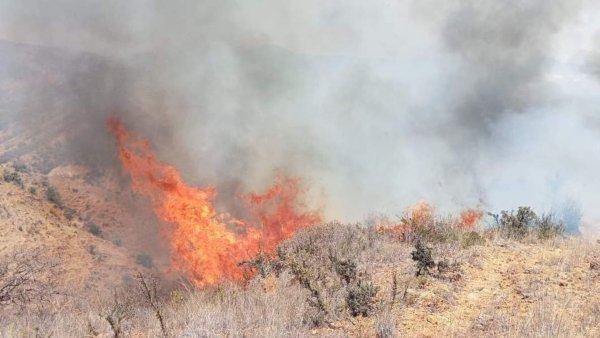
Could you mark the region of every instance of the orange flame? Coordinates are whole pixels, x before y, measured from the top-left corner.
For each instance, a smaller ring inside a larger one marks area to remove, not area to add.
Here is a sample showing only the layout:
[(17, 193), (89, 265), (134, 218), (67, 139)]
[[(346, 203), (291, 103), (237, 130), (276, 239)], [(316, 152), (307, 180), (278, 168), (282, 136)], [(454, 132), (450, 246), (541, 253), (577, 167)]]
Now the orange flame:
[(482, 211), (474, 209), (468, 209), (463, 211), (460, 215), (459, 224), (463, 229), (466, 229), (470, 230), (474, 229), (477, 224), (481, 221), (484, 215)]
[(427, 202), (423, 200), (408, 208), (400, 223), (394, 225), (391, 230), (395, 237), (403, 241), (410, 241), (414, 240), (415, 233), (419, 231), (424, 231), (431, 234), (436, 234), (443, 230), (439, 226), (444, 226), (449, 229), (472, 230), (478, 225), (484, 215), (482, 211), (475, 209), (468, 209), (461, 212), (458, 218), (452, 218), (445, 222), (436, 222), (436, 214), (434, 208)]
[(321, 211), (303, 211), (307, 208), (298, 199), (303, 192), (300, 179), (296, 178), (279, 177), (271, 188), (262, 194), (250, 194), (244, 197), (250, 215), (258, 220), (258, 225), (236, 219), (228, 214), (219, 214), (215, 209), (213, 202), (217, 192), (214, 187), (199, 188), (187, 186), (176, 169), (156, 159), (150, 147), (149, 142), (127, 131), (118, 117), (114, 116), (108, 120), (108, 126), (115, 136), (119, 147), (119, 156), (124, 169), (131, 177), (133, 190), (149, 198), (156, 214), (161, 220), (175, 225), (170, 234), (173, 268), (186, 272), (194, 284), (200, 287), (214, 284), (223, 279), (243, 280), (248, 274), (238, 266), (239, 262), (252, 258), (261, 252), (272, 253), (280, 242), (289, 238), (298, 230), (321, 222)]

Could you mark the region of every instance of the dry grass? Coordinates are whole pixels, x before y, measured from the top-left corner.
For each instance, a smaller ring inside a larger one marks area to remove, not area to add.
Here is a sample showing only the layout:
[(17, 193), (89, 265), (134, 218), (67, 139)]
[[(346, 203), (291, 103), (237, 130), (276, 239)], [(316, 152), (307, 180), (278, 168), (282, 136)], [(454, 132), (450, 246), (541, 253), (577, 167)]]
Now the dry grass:
[[(117, 292), (117, 303), (112, 298), (113, 290), (101, 290), (98, 296), (87, 295), (78, 302), (50, 304), (42, 308), (31, 308), (0, 318), (0, 337), (162, 337), (293, 337), (316, 336), (414, 337), (433, 336), (467, 337), (474, 336), (501, 337), (595, 337), (600, 335), (600, 297), (596, 294), (600, 286), (600, 245), (571, 237), (544, 240), (532, 234), (516, 240), (504, 237), (493, 231), (478, 231), (485, 240), (464, 241), (474, 235), (468, 231), (453, 231), (450, 236), (429, 243), (435, 262), (445, 261), (451, 268), (446, 271), (433, 270), (430, 275), (415, 277), (416, 265), (411, 259), (413, 244), (400, 241), (380, 227), (331, 223), (307, 229), (282, 245), (277, 256), (270, 258), (268, 269), (243, 285), (223, 283), (215, 287), (198, 290), (181, 285), (157, 290), (150, 303), (137, 286)], [(374, 283), (377, 289), (368, 317), (353, 317), (346, 300), (350, 287), (358, 285), (354, 278)], [(315, 322), (315, 289), (328, 312)], [(311, 280), (308, 288), (298, 273), (299, 265)]]

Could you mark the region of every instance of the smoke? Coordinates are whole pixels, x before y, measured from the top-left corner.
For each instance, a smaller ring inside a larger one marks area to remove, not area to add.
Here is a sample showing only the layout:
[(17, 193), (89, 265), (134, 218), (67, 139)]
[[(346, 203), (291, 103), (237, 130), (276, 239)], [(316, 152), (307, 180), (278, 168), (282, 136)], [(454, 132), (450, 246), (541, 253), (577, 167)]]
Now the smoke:
[[(509, 1), (305, 1), (300, 2), (262, 1), (89, 1), (59, 0), (51, 2), (9, 0), (0, 3), (0, 38), (42, 47), (43, 59), (7, 61), (7, 52), (0, 59), (12, 79), (22, 78), (22, 68), (30, 69), (32, 77), (52, 77), (50, 84), (38, 87), (31, 94), (10, 102), (10, 120), (29, 130), (40, 129), (40, 115), (61, 125), (81, 125), (87, 130), (66, 149), (73, 159), (92, 154), (91, 162), (106, 163), (115, 154), (103, 120), (113, 111), (119, 112), (128, 126), (149, 137), (162, 159), (182, 169), (185, 177), (191, 184), (214, 184), (230, 190), (265, 188), (277, 171), (305, 177), (326, 202), (328, 217), (354, 221), (372, 212), (395, 213), (422, 197), (444, 209), (477, 206), (496, 211), (526, 204), (542, 209), (581, 209), (587, 230), (597, 232), (600, 215), (596, 207), (599, 132), (592, 122), (600, 96), (589, 66), (598, 25), (591, 14), (599, 6), (590, 1), (513, 0)], [(16, 51), (34, 47), (9, 44)]]

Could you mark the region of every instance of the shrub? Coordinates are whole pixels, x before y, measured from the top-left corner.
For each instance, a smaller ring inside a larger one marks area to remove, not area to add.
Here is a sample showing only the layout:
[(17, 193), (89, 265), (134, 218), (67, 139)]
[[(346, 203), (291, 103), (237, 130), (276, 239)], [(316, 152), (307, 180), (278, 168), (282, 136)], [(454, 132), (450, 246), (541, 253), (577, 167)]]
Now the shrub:
[(57, 189), (50, 185), (47, 189), (47, 199), (58, 207), (63, 208), (64, 206), (62, 198), (60, 194)]
[(89, 223), (87, 226), (87, 230), (93, 235), (98, 237), (102, 237), (102, 231), (99, 226), (94, 223)]
[(19, 173), (15, 171), (16, 172), (4, 172), (3, 177), (4, 181), (10, 183), (12, 182), (21, 188), (24, 188), (24, 184), (21, 177), (20, 177)]
[(562, 221), (557, 221), (552, 214), (543, 214), (536, 222), (538, 234), (539, 239), (547, 239), (555, 237), (561, 235), (565, 232), (565, 226)]
[(378, 289), (370, 281), (360, 280), (358, 282), (350, 286), (347, 293), (346, 302), (352, 316), (356, 317), (360, 315), (365, 317), (370, 315), (373, 309), (373, 300), (377, 293)]
[(565, 230), (565, 226), (563, 222), (556, 219), (553, 214), (544, 214), (540, 217), (529, 207), (522, 206), (518, 208), (517, 212), (502, 211), (500, 216), (492, 214), (502, 235), (514, 239), (521, 239), (529, 233), (533, 231), (537, 232), (538, 238), (543, 239), (551, 238), (563, 234)]
[(346, 284), (350, 284), (354, 280), (356, 279), (357, 275), (357, 265), (355, 261), (350, 259), (339, 259), (331, 254), (330, 258), (334, 270)]
[(482, 216), (482, 212), (471, 210), (463, 212), (459, 218), (436, 216), (433, 206), (423, 201), (418, 204), (408, 209), (398, 224), (395, 225), (392, 231), (399, 240), (403, 242), (415, 243), (419, 241), (436, 242), (456, 241), (460, 239), (459, 235), (462, 230), (473, 228)]
[(274, 272), (277, 274), (281, 271), (282, 267), (280, 262), (276, 259), (268, 255), (263, 253), (259, 253), (254, 259), (243, 261), (238, 264), (238, 266), (246, 268), (253, 272), (254, 271), (259, 273), (261, 277), (265, 278), (269, 274)]
[(154, 267), (153, 260), (151, 256), (147, 254), (138, 254), (136, 258), (136, 263), (146, 268), (150, 269)]
[(29, 193), (33, 194), (34, 196), (37, 192), (37, 191), (36, 187), (33, 187), (33, 186), (29, 188)]
[(418, 241), (415, 246), (415, 250), (411, 254), (412, 259), (416, 262), (417, 266), (417, 271), (415, 275), (419, 276), (424, 273), (429, 274), (429, 269), (434, 267), (435, 263), (432, 256), (431, 250), (432, 249), (424, 245), (422, 241)]
[(510, 238), (520, 239), (527, 235), (531, 228), (537, 221), (537, 216), (533, 210), (529, 207), (522, 206), (518, 208), (517, 213), (505, 211), (502, 211), (498, 221), (497, 219), (498, 225), (503, 234)]
[(388, 312), (385, 312), (378, 315), (377, 320), (375, 324), (376, 338), (394, 338), (397, 336), (396, 329), (396, 322), (394, 317), (392, 313)]
[(18, 172), (23, 173), (27, 173), (28, 171), (28, 167), (26, 165), (22, 164), (15, 164), (14, 167), (15, 171)]
[(68, 220), (72, 220), (76, 214), (76, 210), (71, 208), (66, 208), (64, 212), (64, 214), (67, 219)]
[(483, 245), (485, 244), (485, 240), (478, 232), (474, 231), (470, 231), (463, 236), (462, 242), (462, 246), (463, 248), (467, 248), (478, 245)]

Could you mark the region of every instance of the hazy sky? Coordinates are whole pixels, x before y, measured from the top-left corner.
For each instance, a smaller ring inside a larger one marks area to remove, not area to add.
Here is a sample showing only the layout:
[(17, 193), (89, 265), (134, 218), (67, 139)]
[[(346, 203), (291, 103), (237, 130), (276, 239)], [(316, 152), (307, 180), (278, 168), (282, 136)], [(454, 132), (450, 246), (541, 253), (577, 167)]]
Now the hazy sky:
[(146, 126), (145, 130), (169, 129), (169, 142), (158, 142), (163, 138), (151, 134), (162, 157), (184, 169), (190, 180), (200, 184), (228, 184), (234, 180), (249, 188), (264, 188), (272, 178), (274, 169), (306, 177), (315, 190), (325, 196), (328, 217), (356, 221), (375, 211), (393, 215), (423, 197), (445, 210), (477, 206), (493, 211), (527, 205), (560, 213), (574, 206), (584, 212), (582, 231), (600, 232), (600, 116), (597, 111), (600, 106), (600, 4), (593, 1), (558, 0), (462, 1), (311, 0), (286, 2), (272, 0), (252, 1), (40, 1), (4, 0), (0, 2), (0, 38), (96, 53), (120, 62), (134, 80), (134, 92), (161, 92), (161, 102), (139, 102), (143, 112), (130, 115), (130, 120)]

